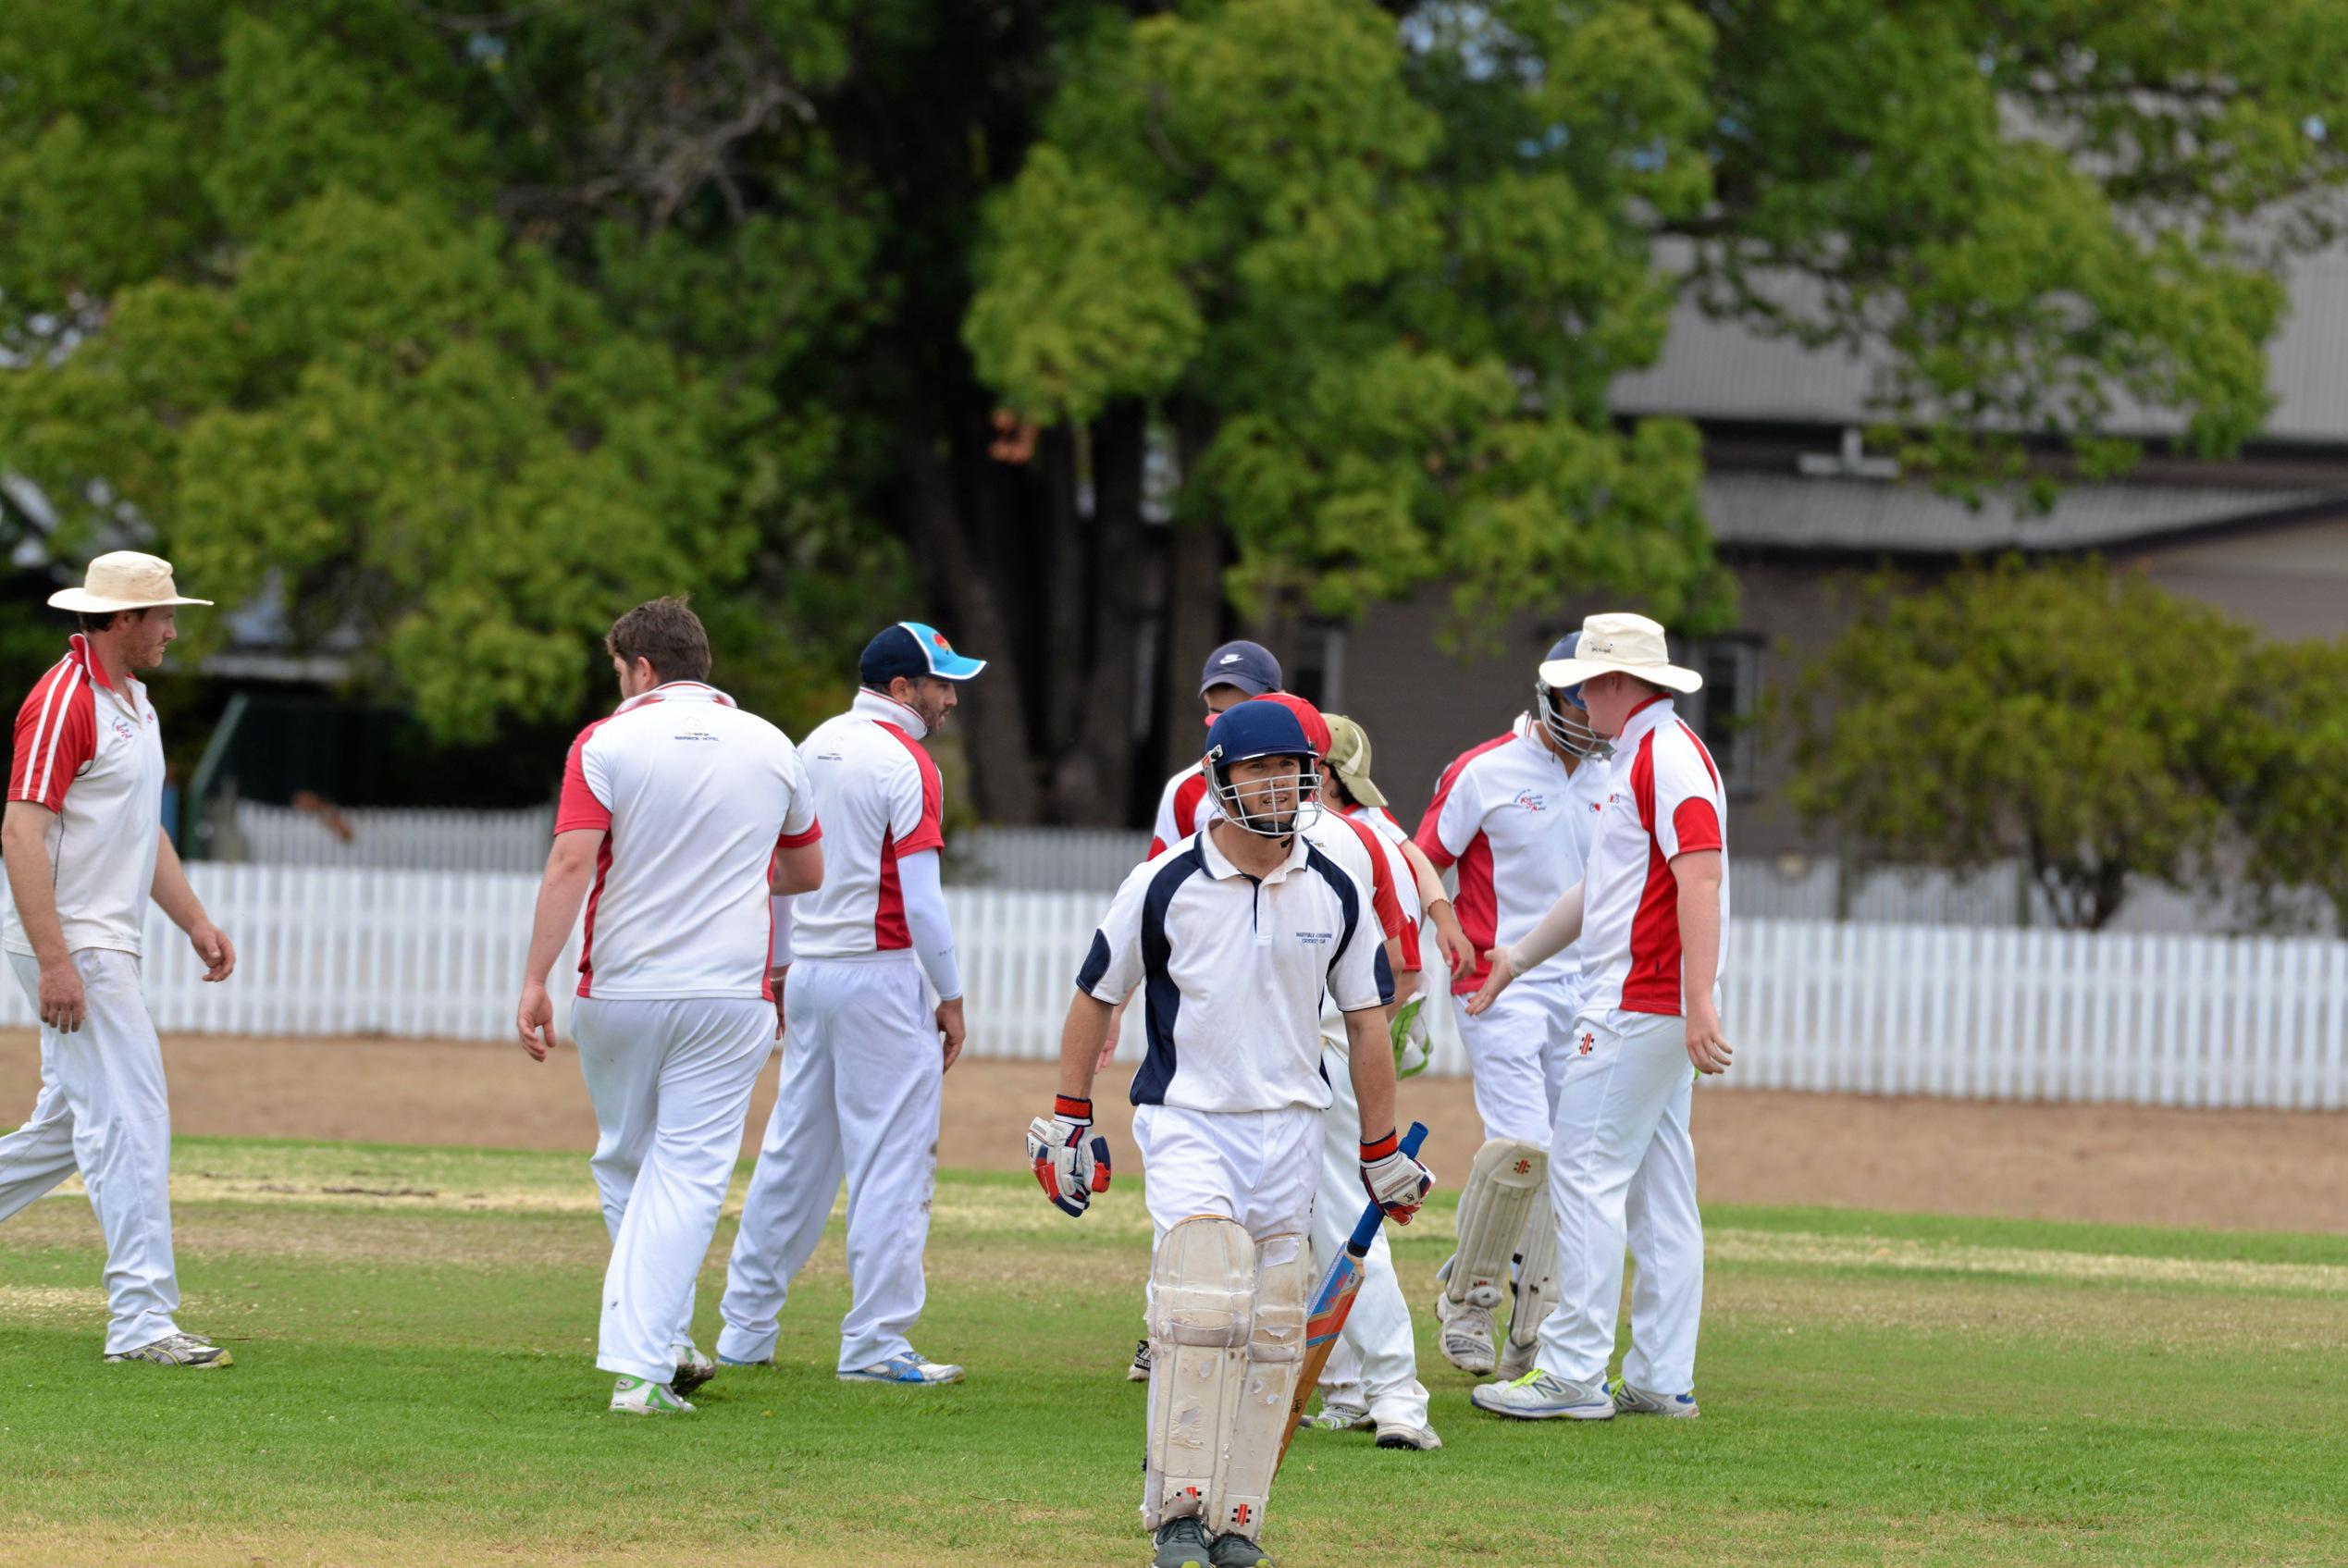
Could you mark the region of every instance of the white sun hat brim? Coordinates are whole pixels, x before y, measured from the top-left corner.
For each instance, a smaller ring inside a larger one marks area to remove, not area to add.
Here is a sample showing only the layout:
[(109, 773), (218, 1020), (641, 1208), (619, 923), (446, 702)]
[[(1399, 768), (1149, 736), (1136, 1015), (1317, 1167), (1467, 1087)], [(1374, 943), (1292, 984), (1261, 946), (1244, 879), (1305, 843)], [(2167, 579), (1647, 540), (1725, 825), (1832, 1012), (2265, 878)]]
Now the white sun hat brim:
[(1576, 685), (1596, 675), (1610, 673), (1625, 673), (1682, 694), (1691, 694), (1702, 688), (1703, 677), (1695, 671), (1666, 663), (1642, 664), (1602, 659), (1574, 659), (1543, 662), (1539, 668), (1540, 678), (1553, 687), (1563, 688)]
[(215, 601), (180, 596), (128, 599), (102, 597), (79, 587), (61, 590), (52, 595), (46, 601), (50, 607), (71, 611), (97, 613), (167, 606), (212, 606)]

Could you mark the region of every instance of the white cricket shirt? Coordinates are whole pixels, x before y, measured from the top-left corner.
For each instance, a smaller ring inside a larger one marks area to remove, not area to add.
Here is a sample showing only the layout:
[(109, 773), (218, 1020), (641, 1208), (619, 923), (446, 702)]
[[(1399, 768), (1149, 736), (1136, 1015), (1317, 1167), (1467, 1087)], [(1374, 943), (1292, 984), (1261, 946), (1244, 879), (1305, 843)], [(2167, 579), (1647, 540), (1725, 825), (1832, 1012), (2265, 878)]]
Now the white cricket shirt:
[[(1415, 838), (1438, 870), (1457, 865), (1456, 916), (1477, 956), (1473, 969), (1453, 977), (1453, 992), (1466, 995), (1479, 989), (1489, 967), (1483, 955), (1528, 932), (1564, 892), (1581, 881), (1595, 821), (1606, 792), (1609, 769), (1602, 759), (1586, 760), (1572, 772), (1539, 738), (1526, 714), (1506, 733), (1464, 753), (1444, 771)], [(1531, 978), (1570, 981), (1579, 976), (1584, 938), (1530, 971)]]
[(921, 741), (924, 727), (914, 711), (872, 691), (859, 691), (847, 712), (827, 721), (809, 735), (801, 750), (825, 829), (825, 880), (821, 889), (798, 896), (794, 914), (794, 950), (799, 958), (851, 958), (911, 950), (897, 864), (903, 857), (944, 848), (942, 777)]
[(767, 973), (772, 933), (771, 877), (777, 849), (814, 842), (822, 834), (799, 755), (785, 733), (704, 683), (678, 680), (631, 698), (576, 737), (566, 763), (554, 832), (599, 830), (606, 833), (587, 904), (577, 994), (600, 999), (772, 998)]
[[(130, 676), (120, 688), (112, 684), (83, 636), (76, 633), (64, 658), (43, 676), (20, 707), (16, 724), (9, 799), (34, 802), (57, 814), (44, 837), (62, 932), (68, 952), (99, 947), (139, 956), (157, 856), (165, 767), (156, 718), (142, 684)], [(33, 952), (12, 895), (6, 902), (0, 947), (28, 957)]]
[(1359, 883), (1309, 840), (1296, 836), (1285, 859), (1260, 881), (1237, 870), (1204, 829), (1130, 873), (1102, 921), (1076, 981), (1080, 990), (1112, 1005), (1143, 986), (1148, 1052), (1131, 1086), (1131, 1102), (1223, 1113), (1327, 1108), (1333, 1095), (1321, 1068), (1320, 1003), (1325, 990), (1345, 1013), (1382, 1006), (1391, 998), (1390, 980), (1380, 982), (1380, 941)]
[(1683, 1012), (1677, 883), (1669, 862), (1683, 853), (1723, 850), (1719, 977), (1725, 978), (1728, 961), (1729, 889), (1725, 852), (1726, 801), (1713, 760), (1668, 698), (1657, 697), (1634, 710), (1615, 746), (1615, 753), (1590, 852), (1580, 947), (1589, 983), (1583, 1005), (1591, 1009), (1678, 1016)]

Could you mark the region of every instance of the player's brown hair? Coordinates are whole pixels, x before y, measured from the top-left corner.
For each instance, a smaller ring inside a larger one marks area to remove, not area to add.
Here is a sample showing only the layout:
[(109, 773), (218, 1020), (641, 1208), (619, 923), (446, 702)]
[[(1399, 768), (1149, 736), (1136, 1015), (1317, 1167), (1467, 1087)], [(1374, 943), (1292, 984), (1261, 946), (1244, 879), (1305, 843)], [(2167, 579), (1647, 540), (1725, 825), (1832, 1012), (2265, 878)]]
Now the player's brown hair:
[(641, 603), (617, 619), (605, 637), (605, 648), (611, 655), (631, 664), (637, 658), (646, 659), (662, 682), (680, 680), (706, 681), (711, 666), (711, 654), (705, 629), (685, 597), (664, 597)]

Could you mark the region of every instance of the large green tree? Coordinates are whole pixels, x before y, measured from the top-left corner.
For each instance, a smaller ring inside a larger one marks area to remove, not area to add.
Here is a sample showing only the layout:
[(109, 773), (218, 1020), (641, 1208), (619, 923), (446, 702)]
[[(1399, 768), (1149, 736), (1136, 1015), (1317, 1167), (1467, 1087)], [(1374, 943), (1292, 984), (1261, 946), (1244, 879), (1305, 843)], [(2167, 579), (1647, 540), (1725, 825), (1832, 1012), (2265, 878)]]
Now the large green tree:
[[(1135, 0), (615, 0), (469, 14), (416, 0), (83, 0), (0, 9), (0, 461), (38, 481), (81, 530), (142, 528), (229, 598), (278, 592), (305, 638), (358, 631), (367, 677), (456, 739), (597, 700), (591, 633), (633, 596), (692, 586), (718, 623), (735, 684), (796, 723), (836, 698), (846, 653), (870, 623), (920, 607), (998, 664), (970, 696), (981, 805), (1001, 818), (1117, 816), (1132, 792), (1140, 624), (1177, 645), (1214, 633), (1225, 596), (1253, 624), (1444, 583), (1474, 620), (1596, 585), (1698, 617), (1724, 602), (1696, 499), (1701, 452), (1686, 424), (1612, 420), (1609, 382), (1657, 354), (1674, 299), (1881, 358), (1884, 420), (1909, 458), (1956, 485), (2013, 479), (2024, 440), (2050, 436), (2106, 468), (2129, 453), (2099, 438), (2124, 405), (2172, 415), (2196, 450), (2218, 453), (2255, 428), (2280, 292), (2263, 266), (2326, 238), (2348, 12), (2342, 3), (1781, 0), (1773, 4)], [(1180, 527), (1146, 524), (1169, 485)]]
[(2208, 880), (2227, 828), (2226, 796), (2212, 769), (2237, 722), (2250, 632), (2212, 609), (2173, 598), (2138, 576), (2108, 572), (2099, 561), (2029, 563), (2011, 557), (1992, 566), (1965, 569), (1926, 588), (1881, 578), (1869, 584), (1853, 623), (1804, 673), (1797, 698), (1791, 802), (1813, 826), (1835, 825), (1870, 859), (1973, 872), (2012, 858), (2023, 862), (2060, 926), (2099, 929), (2125, 904), (2132, 877), (2188, 888)]

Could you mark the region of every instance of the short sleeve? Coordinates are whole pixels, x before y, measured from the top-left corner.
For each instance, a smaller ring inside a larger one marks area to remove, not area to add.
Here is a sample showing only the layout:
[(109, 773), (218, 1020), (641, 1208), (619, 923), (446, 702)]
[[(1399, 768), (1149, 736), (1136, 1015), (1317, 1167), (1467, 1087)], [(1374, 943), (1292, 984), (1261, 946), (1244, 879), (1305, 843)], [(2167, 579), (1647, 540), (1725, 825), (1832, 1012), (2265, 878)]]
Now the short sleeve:
[(1197, 831), (1197, 809), (1205, 793), (1205, 782), (1201, 772), (1190, 770), (1170, 779), (1162, 790), (1148, 858), (1152, 858)]
[(918, 745), (908, 740), (904, 743), (911, 767), (895, 771), (890, 786), (890, 830), (898, 857), (944, 848), (942, 779), (933, 762)]
[(778, 843), (780, 848), (800, 847), (816, 842), (822, 838), (822, 829), (817, 818), (812, 792), (803, 761), (796, 748), (786, 743), (783, 772), (788, 797)]
[(1373, 922), (1359, 920), (1332, 962), (1326, 986), (1340, 1012), (1351, 1013), (1385, 1006), (1392, 994), (1391, 971), (1385, 959), (1383, 942)]
[(611, 825), (610, 784), (606, 760), (589, 746), (601, 722), (582, 731), (572, 746), (565, 763), (554, 828), (556, 833), (576, 831), (608, 831)]
[(1416, 842), (1439, 872), (1450, 867), (1464, 854), (1479, 831), (1483, 813), (1475, 779), (1469, 768), (1472, 755), (1456, 760), (1443, 776), (1415, 834)]
[(1142, 978), (1141, 932), (1143, 906), (1157, 869), (1154, 860), (1133, 870), (1120, 887), (1095, 932), (1076, 979), (1077, 988), (1099, 1001), (1114, 1005), (1126, 999)]
[(8, 798), (35, 803), (54, 812), (62, 811), (72, 779), (94, 758), (96, 738), (94, 698), (78, 663), (62, 664), (34, 687), (20, 708), (14, 732), (14, 756)]
[(1424, 915), (1414, 870), (1399, 846), (1379, 833), (1378, 837), (1390, 873), (1393, 878), (1402, 914), (1402, 925), (1399, 936), (1402, 960), (1404, 969), (1416, 969), (1422, 967), (1420, 945), (1420, 924)]
[(1656, 798), (1653, 829), (1658, 848), (1667, 861), (1681, 855), (1724, 848), (1714, 775), (1700, 745), (1684, 732), (1668, 739), (1660, 735), (1654, 750)]

